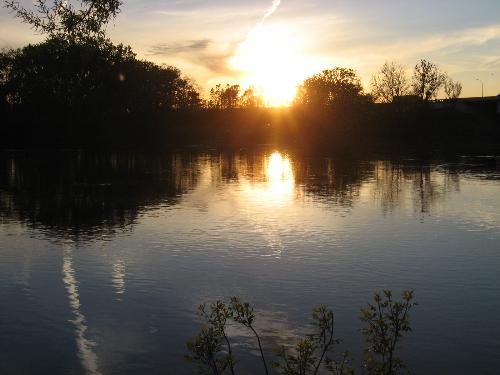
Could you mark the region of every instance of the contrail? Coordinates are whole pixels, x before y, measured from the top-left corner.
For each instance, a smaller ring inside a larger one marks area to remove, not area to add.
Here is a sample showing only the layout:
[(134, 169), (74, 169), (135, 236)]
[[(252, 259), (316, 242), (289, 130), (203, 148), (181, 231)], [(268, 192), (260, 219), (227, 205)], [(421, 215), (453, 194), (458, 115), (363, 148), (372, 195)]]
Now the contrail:
[(277, 9), (281, 3), (281, 0), (273, 0), (272, 4), (268, 9), (260, 21), (256, 26), (256, 28), (260, 27), (268, 17), (270, 17)]
[(272, 4), (270, 6), (266, 11), (260, 21), (255, 24), (247, 33), (245, 39), (241, 41), (233, 54), (232, 59), (232, 63), (237, 65), (246, 64), (245, 60), (248, 54), (254, 53), (255, 46), (251, 46), (252, 42), (254, 44), (258, 42), (258, 34), (266, 19), (273, 15), (281, 3), (281, 0), (272, 0)]

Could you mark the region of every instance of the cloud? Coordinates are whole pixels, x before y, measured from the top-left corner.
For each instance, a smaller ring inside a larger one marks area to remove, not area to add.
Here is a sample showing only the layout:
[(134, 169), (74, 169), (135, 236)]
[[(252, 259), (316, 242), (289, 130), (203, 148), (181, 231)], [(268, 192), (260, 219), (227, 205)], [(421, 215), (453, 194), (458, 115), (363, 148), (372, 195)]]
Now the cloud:
[(417, 47), (422, 51), (428, 51), (430, 52), (447, 48), (451, 48), (453, 47), (461, 49), (467, 46), (476, 45), (482, 45), (493, 40), (500, 38), (500, 26), (495, 25), (485, 27), (462, 30), (458, 32), (442, 34), (423, 40)]
[[(146, 49), (145, 56), (153, 56), (162, 60), (178, 61), (182, 65), (186, 63), (206, 70), (213, 75), (219, 75), (236, 78), (242, 73), (230, 67), (229, 61), (235, 54), (238, 47), (248, 36), (248, 32), (242, 33), (241, 28), (249, 27), (253, 30), (259, 28), (267, 18), (274, 14), (281, 4), (281, 0), (272, 0), (271, 4), (257, 23), (253, 27), (245, 24), (257, 15), (258, 10), (253, 7), (228, 7), (220, 8), (215, 14), (212, 8), (208, 9), (204, 8), (194, 10), (190, 8), (178, 10), (157, 10), (153, 13), (162, 16), (184, 17), (188, 19), (195, 15), (206, 28), (208, 24), (218, 23), (218, 28), (224, 23), (228, 29), (233, 22), (239, 23), (240, 28), (234, 28), (234, 33), (239, 39), (222, 43), (218, 42), (221, 36), (213, 33), (210, 38), (194, 39), (153, 44)], [(209, 27), (205, 34), (213, 29)]]
[[(495, 66), (496, 58), (498, 54), (492, 46), (500, 44), (500, 25), (492, 25), (438, 33), (430, 33), (406, 35), (391, 35), (381, 31), (377, 32), (359, 28), (356, 33), (347, 33), (342, 31), (349, 28), (345, 25), (333, 34), (318, 38), (310, 47), (308, 52), (317, 55), (333, 56), (329, 51), (337, 51), (336, 57), (343, 57), (353, 65), (369, 69), (379, 65), (388, 59), (393, 59), (410, 64), (420, 58), (428, 58), (433, 59), (439, 64), (457, 64), (462, 65), (462, 70), (471, 68), (478, 69), (487, 62), (489, 66)], [(320, 24), (315, 30), (312, 26), (308, 31), (308, 36), (312, 41), (312, 36), (326, 25)]]
[(234, 53), (237, 43), (233, 43), (225, 51), (217, 51), (211, 47), (213, 43), (212, 39), (204, 38), (205, 39), (188, 40), (188, 41), (169, 43), (161, 43), (151, 46), (146, 54), (150, 56), (172, 57), (176, 57), (191, 63), (202, 67), (213, 73), (227, 75), (232, 75), (236, 72), (229, 67), (227, 61)]
[(212, 42), (212, 40), (205, 38), (206, 39), (190, 40), (185, 42), (169, 44), (165, 43), (162, 43), (151, 46), (150, 50), (148, 52), (149, 55), (170, 55), (182, 53), (190, 53), (194, 51), (201, 51), (207, 49)]

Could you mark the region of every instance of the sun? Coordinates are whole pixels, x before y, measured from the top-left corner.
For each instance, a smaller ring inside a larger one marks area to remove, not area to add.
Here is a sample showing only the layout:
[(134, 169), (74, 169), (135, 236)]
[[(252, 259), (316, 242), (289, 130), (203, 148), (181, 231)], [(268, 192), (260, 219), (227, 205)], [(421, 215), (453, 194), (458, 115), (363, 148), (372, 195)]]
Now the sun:
[(241, 83), (242, 87), (254, 86), (263, 97), (267, 106), (286, 106), (292, 103), (295, 96), (298, 84), (307, 76), (309, 65), (301, 52), (302, 43), (289, 29), (283, 26), (268, 26), (262, 25), (251, 30), (244, 41), (238, 47), (234, 56), (230, 61), (231, 67), (242, 72), (243, 76)]

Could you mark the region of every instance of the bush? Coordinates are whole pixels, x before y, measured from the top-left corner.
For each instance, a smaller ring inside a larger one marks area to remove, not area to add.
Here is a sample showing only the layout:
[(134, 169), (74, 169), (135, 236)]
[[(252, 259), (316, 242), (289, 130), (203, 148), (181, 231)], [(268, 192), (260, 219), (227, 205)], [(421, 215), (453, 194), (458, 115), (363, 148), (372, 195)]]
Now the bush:
[[(335, 350), (340, 340), (335, 337), (335, 321), (333, 312), (324, 305), (314, 308), (312, 312), (313, 324), (315, 331), (299, 339), (292, 349), (282, 346), (275, 350), (274, 360), (269, 363), (263, 350), (260, 336), (254, 326), (256, 315), (249, 303), (243, 302), (237, 297), (232, 297), (229, 303), (218, 301), (209, 304), (205, 303), (199, 307), (199, 313), (203, 321), (200, 331), (194, 338), (187, 342), (188, 354), (185, 359), (196, 365), (197, 372), (217, 375), (228, 374), (235, 375), (237, 361), (227, 328), (229, 324), (237, 324), (249, 330), (255, 338), (263, 366), (263, 373), (268, 375), (271, 369), (286, 375), (326, 374), (341, 375), (354, 374), (355, 370), (350, 364), (349, 355), (347, 351), (337, 355)], [(402, 359), (396, 356), (401, 339), (411, 331), (410, 318), (410, 311), (416, 304), (413, 300), (413, 291), (404, 291), (400, 301), (394, 301), (391, 291), (385, 290), (381, 293), (376, 293), (373, 300), (366, 308), (362, 309), (360, 319), (365, 324), (361, 331), (366, 340), (367, 347), (362, 365), (363, 373), (370, 375), (396, 375), (407, 369)]]

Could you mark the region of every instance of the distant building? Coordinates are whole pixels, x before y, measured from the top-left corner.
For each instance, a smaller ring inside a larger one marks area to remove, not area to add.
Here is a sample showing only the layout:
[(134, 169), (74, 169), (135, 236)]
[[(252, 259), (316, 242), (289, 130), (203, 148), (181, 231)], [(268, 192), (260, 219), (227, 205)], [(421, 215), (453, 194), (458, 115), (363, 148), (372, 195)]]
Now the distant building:
[(481, 97), (459, 98), (455, 99), (442, 99), (436, 100), (431, 103), (431, 106), (436, 109), (450, 108), (454, 108), (457, 112), (468, 113), (495, 114), (500, 115), (500, 95), (497, 96)]

